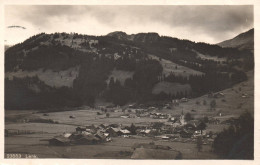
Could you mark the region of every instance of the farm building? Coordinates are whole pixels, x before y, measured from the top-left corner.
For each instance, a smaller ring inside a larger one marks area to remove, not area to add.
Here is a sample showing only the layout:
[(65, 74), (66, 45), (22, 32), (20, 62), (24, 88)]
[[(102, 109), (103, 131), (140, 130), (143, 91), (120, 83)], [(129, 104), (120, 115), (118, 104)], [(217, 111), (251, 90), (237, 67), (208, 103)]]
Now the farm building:
[(197, 127), (200, 123), (200, 121), (198, 120), (190, 120), (192, 121), (188, 121), (187, 124), (190, 124), (194, 126), (195, 127)]
[(99, 138), (100, 140), (104, 142), (104, 140), (105, 142), (107, 137), (101, 132), (97, 132), (95, 135), (95, 137)]
[(224, 93), (220, 92), (221, 93), (216, 93), (212, 96), (215, 98), (219, 98), (224, 97)]
[(89, 125), (91, 126), (86, 126), (85, 130), (88, 132), (93, 133), (95, 133), (97, 131), (97, 127), (94, 125)]
[(144, 136), (148, 135), (151, 131), (151, 129), (142, 129), (144, 130), (140, 130), (139, 134)]
[(75, 117), (76, 116), (73, 115), (69, 116), (69, 118), (74, 119)]
[(211, 124), (219, 124), (220, 122), (220, 120), (219, 119), (211, 118), (210, 118), (208, 123)]
[(184, 98), (180, 99), (180, 102), (188, 102), (190, 100), (187, 98)]
[(107, 124), (101, 124), (99, 125), (100, 127), (105, 129), (109, 127), (109, 125)]
[(111, 137), (115, 137), (120, 135), (119, 131), (121, 130), (119, 128), (115, 128), (111, 127), (105, 131), (110, 134)]
[(182, 111), (182, 115), (180, 117), (179, 121), (181, 125), (183, 125), (187, 124), (184, 117), (183, 113)]
[(214, 98), (212, 97), (216, 98), (220, 98), (225, 96), (224, 93), (220, 92), (216, 93), (209, 92), (211, 93), (208, 93), (208, 97), (210, 98)]
[(193, 121), (195, 122), (190, 122), (185, 125), (184, 128), (184, 129), (188, 130), (195, 131), (197, 126), (198, 126), (200, 122), (197, 122)]
[(78, 133), (80, 133), (87, 130), (86, 129), (85, 127), (76, 127), (76, 132)]
[(138, 116), (134, 114), (129, 114), (129, 118), (136, 118)]
[(184, 129), (180, 132), (180, 136), (183, 138), (191, 138), (192, 134), (193, 136), (194, 131), (190, 130), (186, 130)]
[(96, 144), (100, 142), (101, 142), (101, 140), (93, 135), (84, 136), (86, 135), (82, 136), (78, 139), (75, 141), (73, 141), (77, 144)]
[(129, 130), (125, 129), (121, 129), (119, 132), (120, 135), (130, 135), (131, 132)]
[(62, 136), (58, 136), (60, 137), (55, 137), (51, 139), (49, 139), (49, 144), (52, 145), (61, 146), (65, 145), (69, 145), (70, 143), (70, 139), (66, 138)]
[(64, 132), (63, 137), (68, 138), (73, 134), (69, 133), (65, 133)]

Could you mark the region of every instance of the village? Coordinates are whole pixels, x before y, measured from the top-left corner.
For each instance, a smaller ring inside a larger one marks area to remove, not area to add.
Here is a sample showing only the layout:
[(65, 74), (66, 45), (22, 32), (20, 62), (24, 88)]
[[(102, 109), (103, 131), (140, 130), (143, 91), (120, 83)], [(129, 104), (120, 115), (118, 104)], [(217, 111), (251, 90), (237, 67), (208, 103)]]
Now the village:
[[(210, 93), (196, 99), (183, 98), (164, 102), (156, 102), (148, 104), (143, 104), (133, 103), (125, 106), (105, 105), (98, 105), (94, 108), (87, 107), (83, 107), (76, 110), (64, 109), (63, 111), (51, 112), (45, 111), (41, 112), (29, 111), (30, 114), (23, 115), (18, 113), (11, 114), (6, 118), (7, 126), (5, 129), (5, 134), (8, 144), (8, 152), (12, 152), (13, 148), (12, 144), (21, 145), (21, 153), (23, 149), (23, 143), (19, 144), (17, 140), (13, 141), (12, 139), (35, 139), (32, 141), (28, 141), (26, 152), (35, 154), (39, 157), (53, 156), (56, 157), (112, 158), (116, 157), (120, 158), (147, 159), (153, 158), (158, 159), (174, 159), (203, 158), (207, 157), (216, 158), (216, 155), (212, 151), (212, 145), (217, 134), (232, 124), (243, 110), (244, 103), (251, 100), (252, 94), (244, 91), (249, 87), (246, 82), (229, 89), (220, 92)], [(234, 104), (234, 108), (238, 110), (230, 112), (230, 104), (234, 98), (234, 93), (236, 99), (241, 101), (241, 105)], [(79, 152), (82, 150), (86, 151), (79, 155)], [(19, 147), (14, 149), (19, 152)], [(42, 148), (36, 151), (34, 148)], [(43, 151), (48, 153), (47, 155), (42, 153)], [(45, 149), (48, 145), (48, 150)]]
[(135, 126), (133, 123), (131, 126), (127, 126), (116, 124), (109, 124), (92, 125), (77, 127), (75, 128), (75, 132), (69, 133), (65, 133), (62, 135), (53, 138), (49, 140), (50, 145), (57, 145), (80, 144), (94, 144), (104, 142), (108, 142), (112, 141), (113, 137), (130, 138), (136, 136), (144, 136), (151, 137), (155, 139), (160, 139), (174, 141), (182, 141), (185, 137), (185, 141), (196, 142), (196, 138), (200, 136), (204, 138), (205, 140), (204, 144), (207, 144), (213, 141), (215, 135), (211, 132), (206, 132), (206, 123), (211, 123), (218, 124), (220, 120), (210, 120), (210, 121), (206, 118), (199, 120), (194, 120), (186, 121), (183, 114), (177, 119), (161, 113), (155, 113), (151, 112), (149, 116), (153, 118), (164, 119), (169, 119), (165, 122), (157, 122), (151, 123), (146, 126)]
[[(173, 115), (169, 113), (165, 113), (162, 109), (172, 110), (173, 107), (177, 107), (181, 104), (189, 102), (189, 98), (184, 98), (177, 100), (173, 100), (167, 103), (150, 106), (141, 104), (130, 104), (126, 107), (112, 106), (98, 106), (96, 114), (98, 116), (102, 115), (109, 119), (113, 120), (110, 115), (115, 114), (122, 114), (118, 116), (118, 118), (127, 119), (150, 119), (151, 122), (148, 122), (144, 124), (133, 123), (129, 124), (107, 123), (75, 126), (73, 132), (65, 132), (50, 139), (48, 139), (49, 145), (54, 146), (64, 146), (87, 145), (93, 145), (109, 143), (119, 139), (131, 139), (137, 142), (132, 144), (133, 152), (130, 158), (144, 158), (135, 152), (148, 152), (147, 149), (156, 152), (163, 150), (163, 152), (173, 152), (170, 157), (176, 159), (181, 157), (182, 153), (176, 148), (172, 148), (166, 145), (158, 145), (157, 143), (161, 141), (166, 142), (190, 143), (195, 145), (197, 151), (201, 151), (204, 145), (211, 146), (217, 134), (215, 131), (207, 130), (207, 125), (216, 126), (225, 124), (226, 125), (230, 124), (233, 120), (225, 121), (221, 121), (217, 118), (221, 117), (222, 113), (217, 113), (217, 117), (214, 117), (202, 116), (194, 118), (194, 110), (186, 113), (182, 110), (180, 114)], [(220, 92), (221, 93), (209, 93), (207, 97), (216, 99), (225, 97), (224, 93)], [(138, 138), (146, 138), (151, 139), (145, 143), (139, 143)], [(70, 115), (69, 118), (73, 120), (77, 120), (76, 115)], [(45, 112), (43, 116), (49, 116)], [(140, 150), (146, 150), (144, 151), (138, 151)]]

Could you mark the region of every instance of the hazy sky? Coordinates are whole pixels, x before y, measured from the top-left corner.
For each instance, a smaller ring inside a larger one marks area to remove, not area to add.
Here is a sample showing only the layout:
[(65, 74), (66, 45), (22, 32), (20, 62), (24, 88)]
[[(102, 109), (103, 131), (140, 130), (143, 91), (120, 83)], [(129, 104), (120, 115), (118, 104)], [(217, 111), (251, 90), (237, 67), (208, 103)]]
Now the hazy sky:
[(187, 39), (198, 42), (216, 43), (233, 37), (240, 33), (248, 30), (253, 27), (254, 22), (253, 17), (253, 6), (68, 6), (55, 6), (47, 5), (31, 6), (21, 5), (13, 6), (5, 6), (5, 44), (12, 44), (21, 42), (33, 35), (42, 32), (50, 33), (57, 32), (74, 32), (92, 35), (105, 35), (110, 32), (117, 31), (123, 31), (129, 34), (144, 32), (156, 32), (161, 35), (165, 35), (175, 37), (182, 39)]

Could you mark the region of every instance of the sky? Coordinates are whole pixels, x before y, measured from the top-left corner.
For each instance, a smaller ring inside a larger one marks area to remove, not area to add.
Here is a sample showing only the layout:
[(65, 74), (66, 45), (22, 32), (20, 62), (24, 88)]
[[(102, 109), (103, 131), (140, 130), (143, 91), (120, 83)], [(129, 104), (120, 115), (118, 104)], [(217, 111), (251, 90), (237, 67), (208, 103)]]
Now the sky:
[(254, 27), (253, 6), (238, 5), (234, 6), (228, 5), (222, 6), (218, 5), (210, 6), (165, 6), (161, 5), (153, 6), (105, 6), (99, 5), (95, 6), (51, 5), (37, 5), (33, 6), (21, 5), (7, 5), (5, 8), (5, 44), (12, 45), (22, 42), (31, 36), (43, 32), (47, 33), (62, 32), (73, 32), (90, 35), (105, 35), (114, 31), (123, 31), (129, 34), (134, 34), (142, 32), (156, 32), (160, 35), (175, 37), (182, 39), (186, 39), (197, 42), (204, 42), (214, 44), (234, 37), (240, 33), (244, 32)]

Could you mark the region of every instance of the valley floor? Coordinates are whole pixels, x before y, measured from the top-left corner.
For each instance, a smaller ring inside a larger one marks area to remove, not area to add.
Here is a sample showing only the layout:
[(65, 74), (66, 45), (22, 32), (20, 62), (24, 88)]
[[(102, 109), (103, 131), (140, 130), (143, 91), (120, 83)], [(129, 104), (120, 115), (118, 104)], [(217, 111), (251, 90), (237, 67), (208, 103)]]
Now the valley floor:
[[(95, 125), (104, 124), (118, 124), (129, 125), (134, 124), (137, 126), (144, 126), (148, 125), (152, 122), (166, 122), (168, 119), (156, 119), (146, 116), (148, 117), (123, 118), (125, 112), (120, 111), (110, 112), (110, 118), (106, 117), (105, 114), (97, 115), (98, 109), (89, 109), (84, 110), (53, 112), (47, 114), (35, 111), (5, 111), (5, 129), (16, 131), (27, 131), (27, 133), (5, 137), (5, 157), (8, 157), (7, 154), (34, 154), (40, 158), (105, 158), (130, 159), (133, 152), (132, 146), (136, 143), (146, 143), (153, 142), (157, 145), (163, 145), (168, 146), (181, 152), (183, 159), (217, 159), (218, 157), (212, 151), (211, 144), (209, 143), (203, 144), (201, 152), (197, 152), (196, 143), (190, 139), (183, 138), (177, 141), (157, 139), (154, 137), (142, 136), (120, 137), (114, 137), (111, 142), (93, 145), (80, 145), (58, 146), (50, 146), (47, 140), (57, 135), (63, 134), (65, 132), (73, 132), (77, 126)], [(248, 73), (249, 80), (236, 85), (232, 88), (221, 91), (224, 95), (224, 97), (218, 98), (211, 98), (206, 95), (198, 98), (192, 99), (187, 102), (182, 103), (178, 106), (175, 106), (170, 109), (164, 109), (160, 110), (160, 113), (165, 113), (177, 116), (184, 112), (184, 114), (188, 112), (192, 114), (196, 118), (206, 116), (218, 119), (224, 121), (232, 117), (237, 117), (245, 111), (249, 111), (253, 116), (254, 112), (254, 85), (253, 72)], [(222, 131), (222, 129), (229, 126), (226, 124), (207, 124), (206, 132), (211, 131), (215, 133)], [(210, 110), (209, 102), (214, 99), (216, 100), (216, 110)], [(44, 123), (41, 121), (35, 122), (39, 118), (49, 122)], [(204, 101), (208, 103), (205, 106), (203, 103)]]

